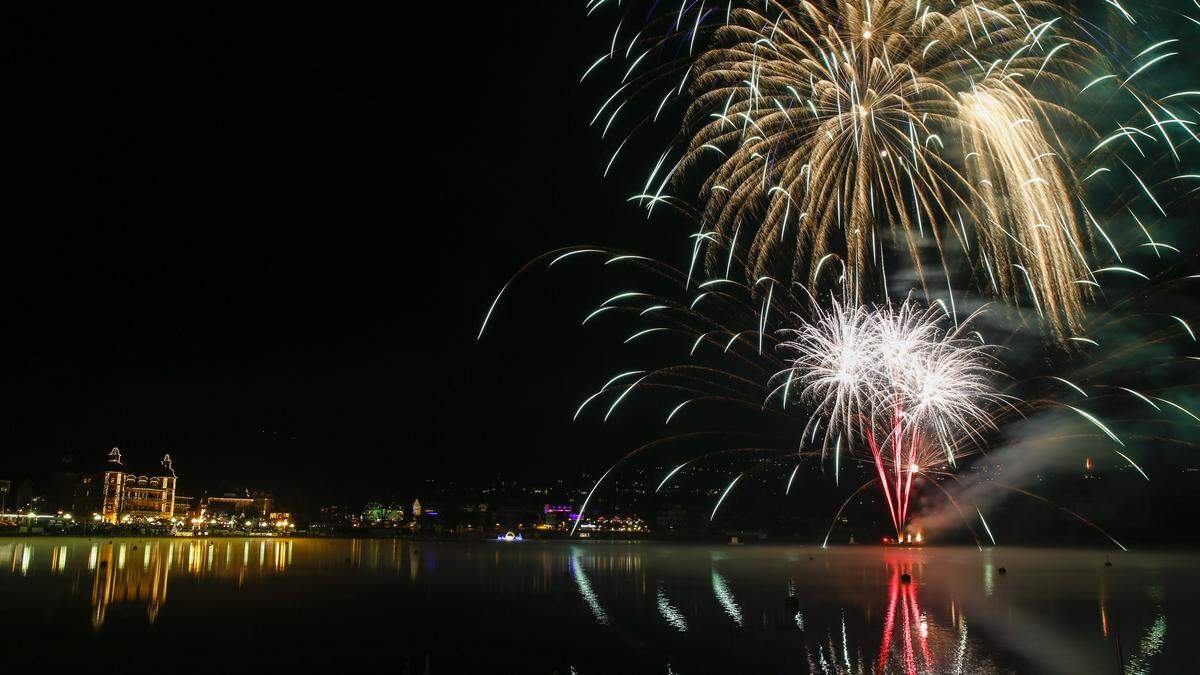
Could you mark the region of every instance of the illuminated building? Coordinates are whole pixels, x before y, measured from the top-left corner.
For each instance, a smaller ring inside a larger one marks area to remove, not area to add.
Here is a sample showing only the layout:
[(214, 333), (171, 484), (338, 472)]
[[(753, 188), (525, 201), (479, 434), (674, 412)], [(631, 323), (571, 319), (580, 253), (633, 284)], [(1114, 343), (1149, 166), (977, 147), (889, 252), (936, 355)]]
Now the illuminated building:
[(385, 511), (384, 516), (384, 520), (390, 523), (398, 523), (403, 522), (405, 515), (404, 507), (393, 502)]
[(168, 454), (162, 459), (163, 469), (160, 475), (142, 474), (132, 471), (125, 465), (119, 449), (114, 447), (109, 453), (108, 460), (102, 470), (82, 477), (76, 494), (84, 501), (92, 501), (102, 521), (110, 524), (170, 520), (175, 514), (177, 479)]
[(268, 520), (273, 528), (277, 530), (286, 530), (295, 528), (294, 518), (290, 512), (273, 512), (268, 515)]
[(364, 507), (361, 513), (361, 522), (365, 525), (375, 527), (396, 527), (404, 522), (405, 514), (404, 507), (395, 502), (386, 507), (378, 502), (369, 502)]
[(218, 495), (205, 495), (193, 506), (191, 522), (194, 529), (204, 530), (215, 529), (231, 530), (246, 527), (253, 529), (269, 527), (274, 502), (272, 496), (267, 493), (251, 492), (247, 490), (240, 495), (232, 492)]
[(580, 524), (580, 529), (587, 531), (604, 532), (630, 532), (637, 533), (650, 531), (646, 524), (639, 516), (622, 516), (618, 515), (610, 516), (601, 515), (594, 518), (590, 518)]
[(564, 530), (571, 526), (577, 516), (574, 512), (574, 508), (570, 505), (544, 504), (541, 522), (536, 527), (536, 529), (543, 530)]
[(216, 513), (240, 516), (265, 517), (272, 511), (274, 504), (273, 497), (267, 493), (245, 491), (242, 495), (233, 492), (229, 492), (218, 495), (206, 495), (198, 502), (198, 507), (208, 513)]
[(386, 512), (382, 505), (377, 502), (371, 502), (365, 505), (362, 512), (362, 521), (368, 525), (377, 525), (384, 519)]
[(174, 511), (180, 519), (186, 514), (190, 513), (191, 509), (191, 497), (180, 495), (177, 493), (174, 499)]
[(249, 515), (266, 515), (261, 509), (256, 507), (253, 497), (238, 497), (227, 493), (227, 495), (207, 496), (203, 497), (200, 504), (205, 513), (215, 513), (234, 514), (242, 516)]

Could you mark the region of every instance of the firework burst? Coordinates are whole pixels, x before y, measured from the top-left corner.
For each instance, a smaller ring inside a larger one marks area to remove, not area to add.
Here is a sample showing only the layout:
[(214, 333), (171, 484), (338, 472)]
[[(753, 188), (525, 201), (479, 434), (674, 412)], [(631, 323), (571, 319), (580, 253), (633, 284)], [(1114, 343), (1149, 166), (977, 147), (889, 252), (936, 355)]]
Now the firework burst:
[[(1024, 263), (1042, 306), (1054, 316), (1077, 321), (1085, 266), (1072, 252), (1085, 238), (1075, 209), (1056, 206), (1073, 185), (1053, 123), (1061, 119), (1059, 108), (1035, 92), (1067, 87), (1064, 73), (1082, 69), (1076, 60), (1092, 50), (1048, 34), (1053, 28), (1027, 14), (1045, 9), (1039, 2), (1025, 9), (1009, 1), (966, 4), (942, 12), (923, 10), (920, 2), (827, 2), (800, 6), (772, 2), (772, 15), (741, 8), (715, 34), (710, 48), (698, 58), (684, 127), (695, 130), (686, 146), (683, 167), (715, 165), (702, 187), (704, 218), (725, 239), (752, 222), (761, 222), (747, 246), (752, 275), (778, 272), (777, 252), (797, 278), (810, 280), (815, 263), (838, 241), (853, 272), (866, 273), (880, 225), (894, 229), (919, 265), (915, 235), (931, 224), (965, 222), (981, 239), (978, 251), (1011, 275), (1003, 278), (1003, 293), (1020, 287), (1012, 263)], [(930, 228), (941, 248), (940, 231)]]
[(993, 384), (995, 376), (987, 346), (962, 337), (971, 319), (950, 330), (945, 327), (950, 318), (938, 307), (921, 310), (907, 300), (896, 308), (847, 306), (834, 299), (828, 312), (814, 303), (811, 320), (798, 329), (782, 331), (788, 339), (778, 347), (789, 356), (790, 366), (773, 377), (786, 391), (795, 384), (812, 410), (804, 435), (814, 435), (818, 425), (825, 424), (823, 451), (836, 434), (835, 447), (868, 448), (893, 524), (899, 537), (907, 521), (913, 478), (923, 466), (943, 462), (953, 467), (963, 442), (980, 440), (980, 430), (992, 427), (993, 408), (1002, 401)]
[[(615, 32), (609, 51), (593, 68), (621, 59), (618, 44), (628, 40), (621, 84), (597, 114), (608, 132), (632, 101), (645, 94), (656, 121), (673, 102), (683, 125), (635, 199), (648, 207), (681, 199), (667, 192), (697, 178), (695, 215), (701, 224), (698, 240), (710, 273), (726, 267), (730, 250), (745, 254), (747, 279), (769, 275), (815, 286), (827, 257), (845, 260), (854, 296), (861, 301), (886, 284), (888, 253), (906, 256), (923, 281), (931, 264), (948, 276), (1005, 300), (1026, 300), (1063, 344), (1081, 331), (1085, 304), (1094, 299), (1096, 274), (1111, 267), (1093, 244), (1111, 241), (1085, 197), (1118, 201), (1118, 210), (1166, 215), (1163, 193), (1177, 196), (1183, 188), (1133, 171), (1195, 139), (1185, 93), (1162, 88), (1151, 77), (1174, 55), (1170, 40), (1139, 46), (1119, 44), (1071, 3), (1046, 1), (826, 0), (800, 3), (770, 0), (722, 4), (683, 2), (676, 8), (655, 3), (637, 30), (630, 26), (643, 10), (629, 10)], [(1110, 193), (1089, 195), (1089, 188), (1113, 172), (1124, 175)], [(1133, 26), (1136, 19), (1115, 1), (1104, 6), (1118, 20)], [(1098, 130), (1090, 120), (1122, 119), (1110, 133)], [(600, 11), (605, 1), (589, 3), (590, 12)], [(934, 261), (922, 255), (927, 247), (937, 251)], [(660, 102), (658, 83), (669, 88)]]

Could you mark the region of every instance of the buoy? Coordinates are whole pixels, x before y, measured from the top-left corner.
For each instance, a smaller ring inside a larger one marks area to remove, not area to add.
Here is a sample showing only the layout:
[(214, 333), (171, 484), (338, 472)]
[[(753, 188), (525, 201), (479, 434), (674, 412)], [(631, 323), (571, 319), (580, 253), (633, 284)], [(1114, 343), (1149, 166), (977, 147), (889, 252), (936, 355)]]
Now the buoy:
[(903, 573), (900, 577), (901, 583), (907, 584), (911, 582), (911, 576), (907, 573)]
[(811, 561), (814, 560), (813, 556), (810, 555), (807, 559)]
[(1006, 574), (1006, 568), (1002, 566), (998, 568), (998, 573), (1004, 575), (1002, 574)]
[(99, 563), (99, 567), (102, 568), (106, 568), (108, 564), (107, 561), (102, 561)]

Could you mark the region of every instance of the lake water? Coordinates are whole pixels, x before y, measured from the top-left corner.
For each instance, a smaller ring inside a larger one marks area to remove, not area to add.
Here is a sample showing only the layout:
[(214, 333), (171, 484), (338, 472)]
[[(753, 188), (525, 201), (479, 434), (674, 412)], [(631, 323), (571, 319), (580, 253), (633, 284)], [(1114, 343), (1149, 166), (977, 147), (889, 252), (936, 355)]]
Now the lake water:
[(1195, 672), (1199, 667), (1189, 645), (1200, 645), (1200, 555), (1009, 549), (747, 546), (588, 542), (436, 542), (334, 539), (141, 539), (29, 538), (0, 541), (0, 671), (21, 668), (136, 672), (223, 671), (376, 667), (399, 673), (770, 673), (998, 673), (1002, 672), (1101, 673)]

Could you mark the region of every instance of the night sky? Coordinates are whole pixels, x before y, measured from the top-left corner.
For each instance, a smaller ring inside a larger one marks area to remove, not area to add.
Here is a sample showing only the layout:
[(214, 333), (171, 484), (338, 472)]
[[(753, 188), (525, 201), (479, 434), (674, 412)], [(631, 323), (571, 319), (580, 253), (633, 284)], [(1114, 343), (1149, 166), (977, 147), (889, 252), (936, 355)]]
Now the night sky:
[(96, 460), (117, 444), (134, 465), (150, 468), (169, 450), (188, 493), (188, 483), (347, 495), (389, 491), (431, 477), (558, 476), (596, 468), (587, 453), (604, 447), (567, 423), (574, 404), (606, 371), (597, 366), (572, 375), (603, 342), (573, 329), (585, 304), (546, 284), (529, 286), (523, 308), (500, 311), (493, 339), (478, 347), (473, 336), (494, 293), (523, 261), (551, 247), (587, 241), (665, 250), (674, 237), (624, 203), (630, 181), (599, 182), (604, 153), (589, 120), (596, 91), (576, 84), (596, 43), (580, 7), (565, 2), (446, 8), (378, 4), (366, 9), (153, 6), (26, 10), (5, 17), (8, 188), (4, 254), (7, 348), (5, 437), (0, 472), (17, 478), (47, 471), (65, 453)]

